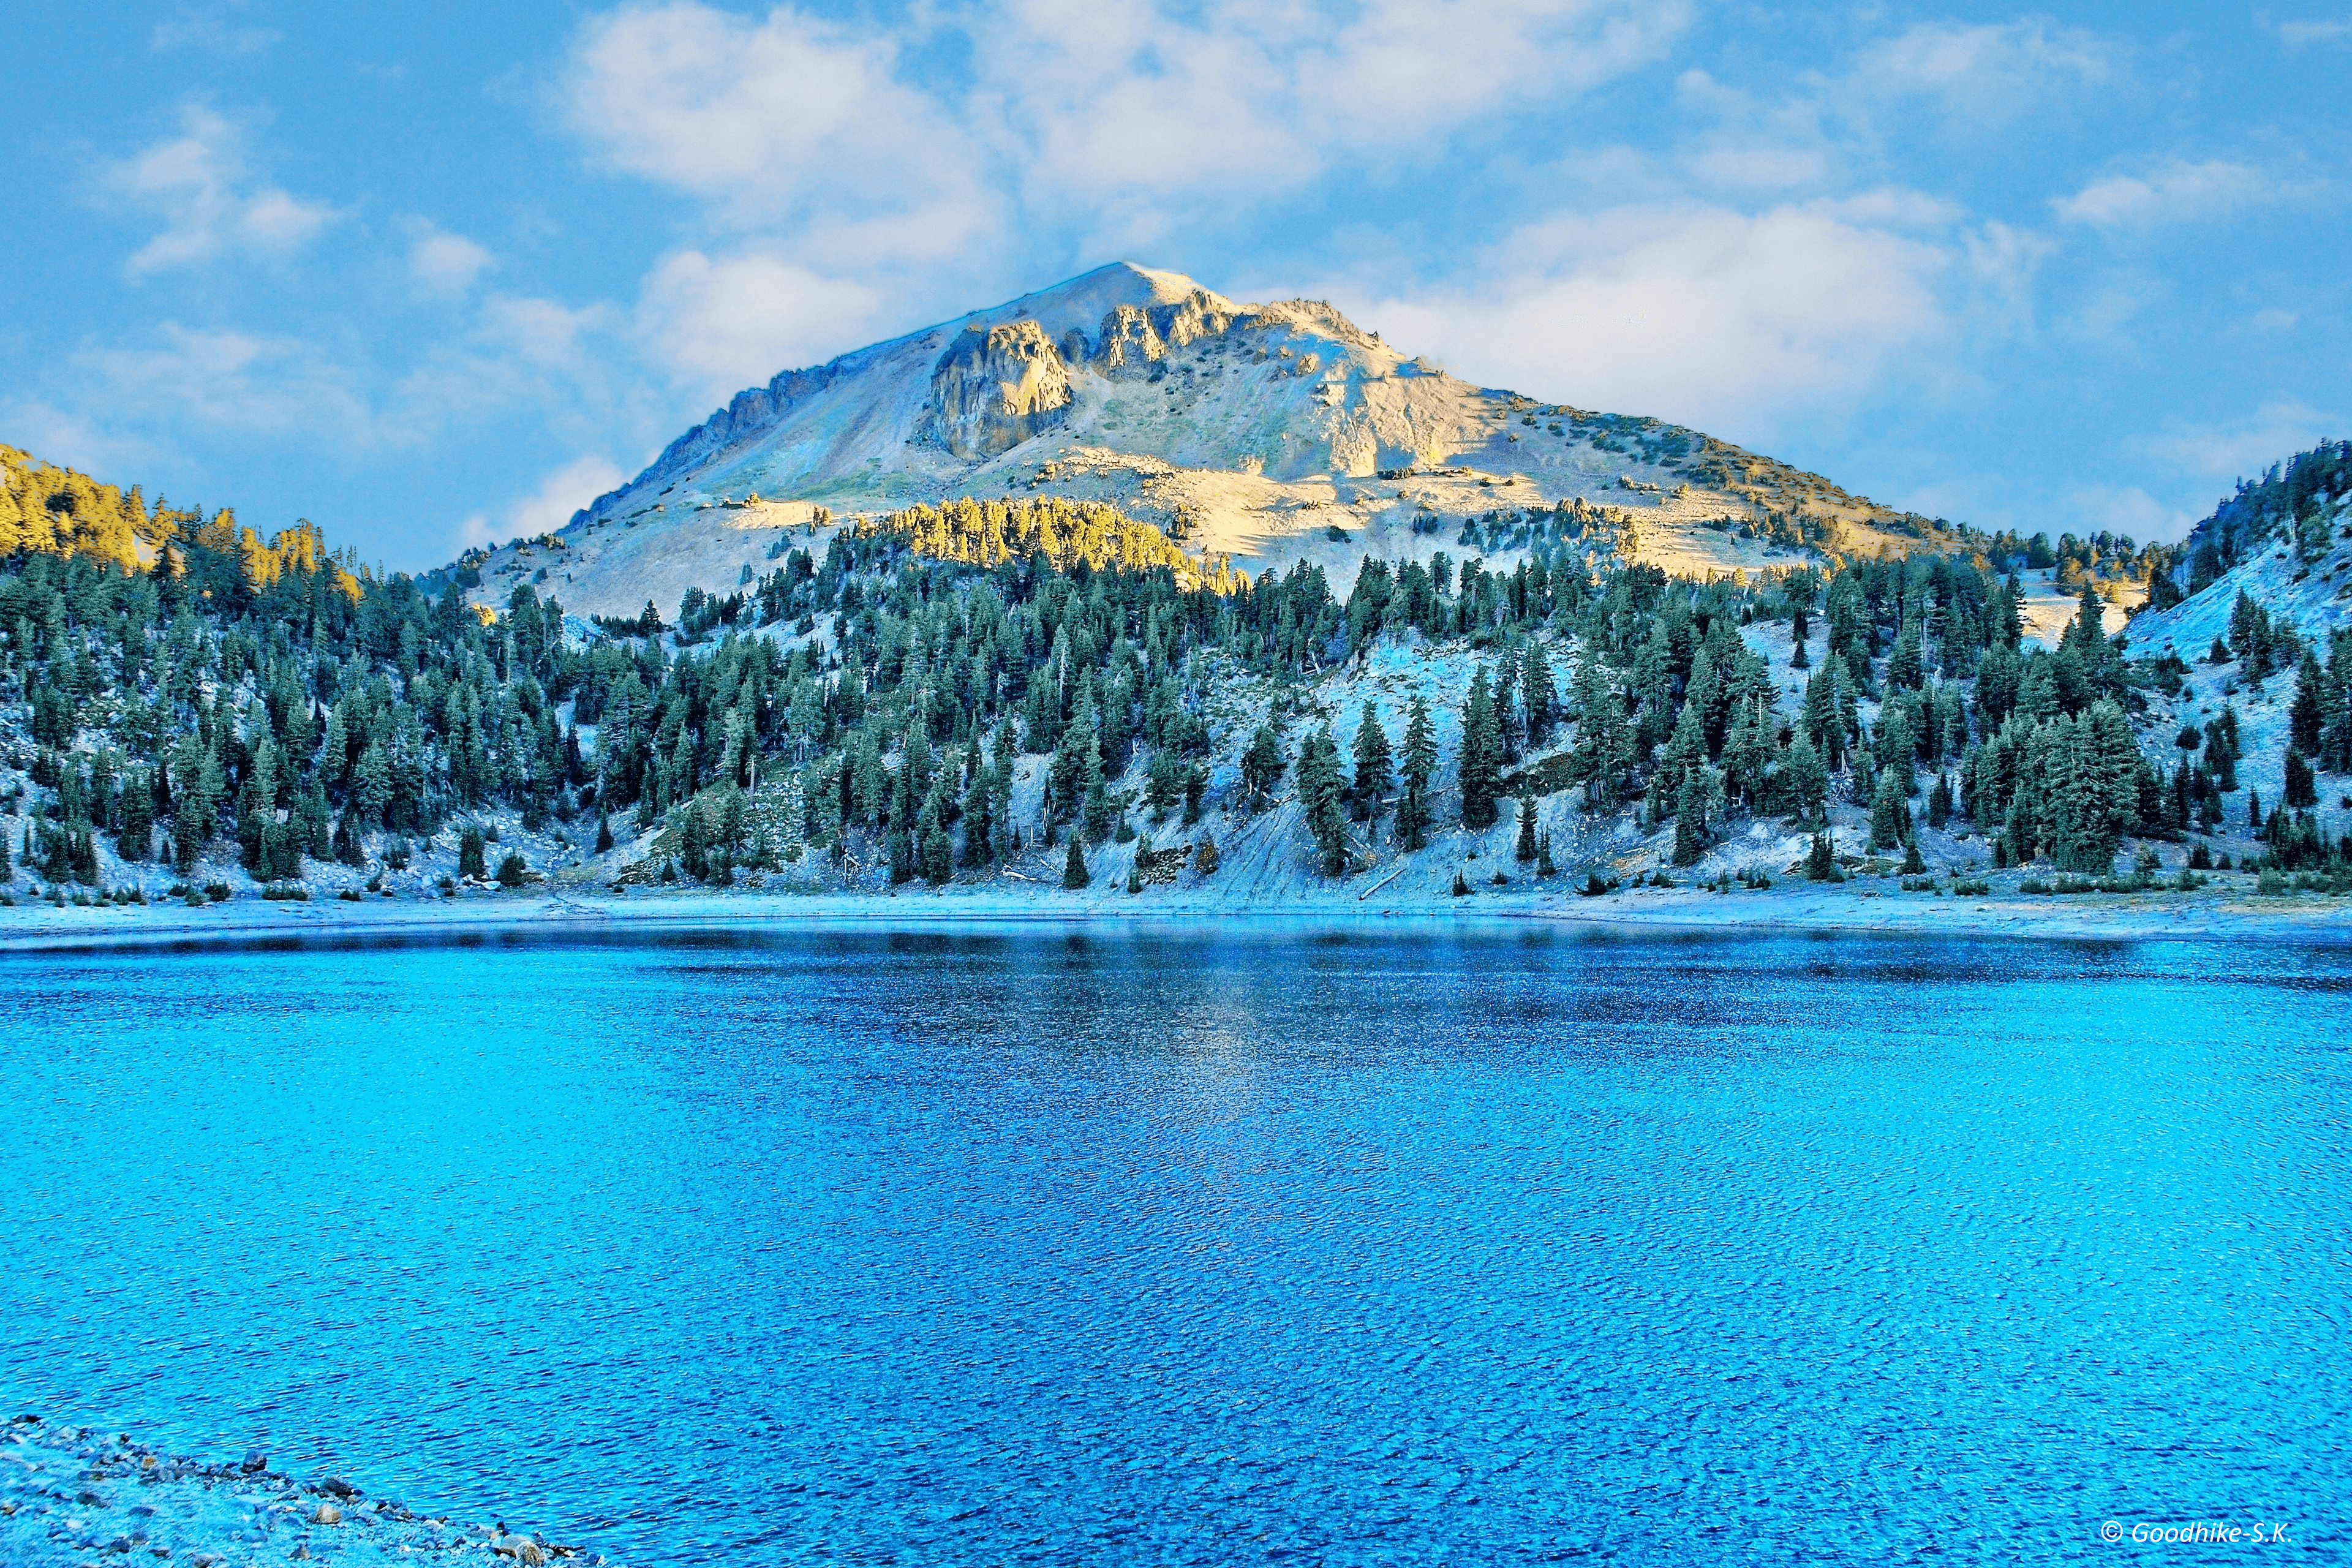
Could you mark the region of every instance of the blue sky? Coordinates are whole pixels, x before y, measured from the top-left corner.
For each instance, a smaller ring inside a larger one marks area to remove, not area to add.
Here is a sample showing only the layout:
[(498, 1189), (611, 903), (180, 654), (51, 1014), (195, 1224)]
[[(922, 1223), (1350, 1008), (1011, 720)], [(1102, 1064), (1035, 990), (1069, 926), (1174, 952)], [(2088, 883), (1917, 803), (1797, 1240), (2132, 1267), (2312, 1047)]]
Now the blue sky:
[(27, 6), (11, 25), (10, 200), (0, 205), (0, 440), (272, 529), (306, 515), (396, 570), (436, 564), (469, 542), (552, 527), (740, 386), (1122, 257), (1185, 272), (1238, 299), (1318, 296), (1466, 377), (1579, 405), (1661, 416), (1799, 463), (1886, 501), (1979, 524), (2176, 536), (2242, 475), (2352, 425), (2347, 152), (2352, 142), (2352, 0), (2294, 0), (2279, 6), (1780, 7), (1683, 0), (1399, 0), (781, 6), (506, 5), (306, 7), (246, 5)]

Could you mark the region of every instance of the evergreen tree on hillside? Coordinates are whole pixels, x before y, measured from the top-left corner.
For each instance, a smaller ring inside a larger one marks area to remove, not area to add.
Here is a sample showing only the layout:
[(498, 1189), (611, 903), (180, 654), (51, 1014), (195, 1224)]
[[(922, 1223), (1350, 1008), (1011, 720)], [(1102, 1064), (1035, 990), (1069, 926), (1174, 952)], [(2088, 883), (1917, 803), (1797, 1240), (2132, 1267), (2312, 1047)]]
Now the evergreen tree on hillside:
[(2291, 809), (2315, 807), (2318, 804), (2315, 776), (2312, 767), (2300, 752), (2291, 747), (2286, 753), (2284, 764), (2284, 787), (2282, 799), (2284, 806)]
[(1251, 809), (1261, 810), (1272, 803), (1272, 794), (1286, 765), (1280, 741), (1270, 724), (1260, 724), (1240, 763), (1240, 778), (1245, 803)]
[(1713, 842), (1711, 817), (1716, 797), (1710, 773), (1703, 764), (1685, 773), (1675, 795), (1675, 836), (1673, 856), (1675, 865), (1685, 867), (1697, 863)]
[(2307, 646), (2300, 655), (2296, 687), (2290, 709), (2290, 745), (2307, 753), (2321, 752), (2327, 710), (2327, 680), (2315, 651)]
[(1349, 840), (1348, 816), (1343, 797), (1344, 788), (1336, 742), (1328, 724), (1310, 735), (1302, 748), (1297, 774), (1299, 795), (1307, 823), (1320, 852), (1322, 867), (1328, 875), (1339, 875), (1347, 869)]
[(1078, 837), (1074, 834), (1069, 837), (1062, 885), (1066, 889), (1076, 890), (1084, 889), (1090, 884), (1091, 877), (1083, 856)]
[(1555, 679), (1540, 637), (1528, 644), (1523, 673), (1528, 738), (1530, 750), (1547, 744), (1558, 717), (1559, 700)]
[(1631, 761), (1624, 706), (1609, 670), (1596, 653), (1589, 650), (1579, 665), (1572, 705), (1577, 737), (1572, 754), (1576, 772), (1584, 779), (1586, 810), (1598, 814), (1615, 805), (1622, 772)]
[(1799, 727), (1787, 752), (1782, 771), (1787, 803), (1801, 822), (1813, 823), (1824, 820), (1828, 774), (1820, 754), (1802, 728)]
[(1905, 793), (1895, 768), (1882, 769), (1871, 803), (1869, 847), (1874, 852), (1896, 847), (1901, 842), (1905, 805)]
[(1353, 747), (1353, 776), (1351, 792), (1356, 819), (1376, 824), (1383, 811), (1382, 800), (1392, 783), (1392, 759), (1389, 740), (1380, 724), (1373, 702), (1368, 700), (1364, 702)]
[(1403, 745), (1402, 789), (1393, 826), (1393, 840), (1409, 852), (1424, 847), (1431, 820), (1428, 795), (1437, 762), (1437, 746), (1427, 700), (1417, 694), (1412, 702)]
[(1500, 763), (1500, 744), (1489, 681), (1484, 667), (1474, 674), (1463, 711), (1464, 735), (1459, 763), (1461, 799), (1460, 822), (1465, 829), (1479, 830), (1492, 826), (1498, 817), (1495, 804)]

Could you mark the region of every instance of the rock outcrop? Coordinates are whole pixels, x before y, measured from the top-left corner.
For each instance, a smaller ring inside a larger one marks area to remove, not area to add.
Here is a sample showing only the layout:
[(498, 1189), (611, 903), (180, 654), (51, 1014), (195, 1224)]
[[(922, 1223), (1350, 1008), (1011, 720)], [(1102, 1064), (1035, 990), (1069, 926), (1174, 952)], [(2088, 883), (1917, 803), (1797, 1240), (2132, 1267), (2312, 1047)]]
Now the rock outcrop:
[(960, 333), (936, 364), (931, 380), (930, 409), (933, 430), (951, 454), (965, 460), (985, 459), (1003, 453), (1061, 422), (1071, 402), (1069, 374), (1059, 353), (1035, 320), (1026, 320), (987, 328), (971, 327)]
[(1107, 377), (1146, 374), (1172, 351), (1181, 350), (1201, 338), (1224, 333), (1237, 318), (1233, 307), (1220, 297), (1196, 288), (1179, 301), (1145, 306), (1119, 304), (1106, 314), (1090, 363)]
[(1147, 374), (1153, 364), (1166, 358), (1166, 346), (1144, 309), (1131, 305), (1119, 305), (1105, 317), (1093, 361), (1094, 367), (1108, 377)]

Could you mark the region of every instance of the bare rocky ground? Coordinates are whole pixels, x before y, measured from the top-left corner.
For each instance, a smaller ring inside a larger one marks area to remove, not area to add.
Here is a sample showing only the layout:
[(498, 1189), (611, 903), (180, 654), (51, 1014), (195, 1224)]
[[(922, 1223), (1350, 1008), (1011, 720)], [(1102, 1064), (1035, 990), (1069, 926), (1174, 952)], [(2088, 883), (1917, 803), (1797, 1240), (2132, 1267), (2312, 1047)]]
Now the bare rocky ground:
[(23, 1415), (0, 1430), (0, 1561), (17, 1568), (160, 1561), (211, 1568), (299, 1562), (359, 1565), (424, 1561), (501, 1568), (541, 1568), (551, 1563), (604, 1564), (602, 1556), (499, 1523), (468, 1523), (418, 1515), (396, 1501), (370, 1497), (346, 1479), (326, 1474), (306, 1481), (270, 1469), (268, 1455), (252, 1452), (236, 1462), (211, 1463), (169, 1455), (124, 1435), (50, 1423)]

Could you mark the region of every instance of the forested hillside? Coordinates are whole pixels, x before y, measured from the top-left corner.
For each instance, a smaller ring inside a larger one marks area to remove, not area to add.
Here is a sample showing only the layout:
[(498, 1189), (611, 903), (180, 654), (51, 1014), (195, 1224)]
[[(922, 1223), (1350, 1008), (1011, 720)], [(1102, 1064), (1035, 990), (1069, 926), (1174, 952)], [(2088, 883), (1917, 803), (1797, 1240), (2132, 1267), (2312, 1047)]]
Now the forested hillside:
[[(427, 893), (559, 872), (584, 885), (790, 874), (791, 886), (849, 888), (978, 881), (1047, 849), (1066, 885), (1209, 879), (1241, 836), (1299, 876), (1339, 883), (1433, 845), (1473, 856), (1493, 833), (1527, 874), (1604, 889), (1633, 867), (1760, 878), (1792, 834), (1812, 876), (1836, 879), (1868, 854), (1921, 875), (2032, 865), (2107, 878), (2132, 838), (2203, 861), (2233, 833), (2285, 870), (2338, 864), (2313, 770), (2352, 764), (2352, 647), (2305, 648), (2289, 626), (2266, 626), (2262, 646), (2302, 679), (2284, 798), (2264, 805), (2240, 783), (2250, 739), (2231, 705), (2172, 734), (2191, 670), (2180, 658), (2129, 661), (2086, 578), (2080, 616), (2053, 648), (2023, 637), (2017, 582), (1986, 555), (1929, 554), (1695, 584), (1625, 560), (1611, 525), (1571, 505), (1492, 513), (1463, 525), (1465, 557), (1369, 563), (1342, 599), (1311, 563), (1252, 579), (1222, 562), (1205, 572), (1150, 524), (1069, 500), (952, 502), (806, 533), (740, 592), (591, 626), (523, 583), (496, 612), (337, 562), (307, 526), (265, 545), (223, 513), (205, 522), (24, 464), (10, 492), (79, 526), (10, 553), (0, 574), (0, 793), (16, 895), (221, 898), (257, 884), (283, 896)], [(1475, 552), (1502, 540), (1518, 552), (1507, 573)]]

